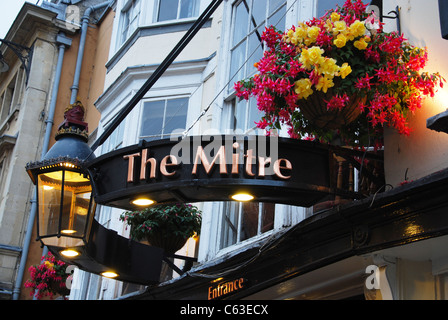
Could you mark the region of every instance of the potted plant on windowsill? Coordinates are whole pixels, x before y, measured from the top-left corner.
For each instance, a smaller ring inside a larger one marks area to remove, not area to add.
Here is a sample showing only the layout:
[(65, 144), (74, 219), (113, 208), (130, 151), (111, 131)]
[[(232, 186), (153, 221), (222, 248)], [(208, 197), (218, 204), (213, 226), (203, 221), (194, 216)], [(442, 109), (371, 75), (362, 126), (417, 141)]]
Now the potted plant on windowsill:
[(257, 99), (258, 109), (264, 113), (262, 120), (256, 124), (261, 129), (288, 126), (288, 133), (292, 138), (307, 139), (315, 139), (322, 142), (331, 142), (336, 138), (341, 139), (341, 145), (370, 146), (382, 141), (382, 132), (384, 125), (396, 128), (400, 134), (409, 135), (412, 129), (408, 126), (407, 115), (422, 107), (423, 96), (433, 96), (437, 86), (445, 80), (437, 73), (431, 74), (422, 71), (428, 59), (426, 49), (412, 46), (397, 32), (386, 33), (374, 15), (369, 15), (366, 11), (366, 5), (360, 0), (347, 0), (343, 6), (330, 10), (321, 18), (315, 18), (305, 23), (301, 23), (283, 32), (277, 30), (273, 27), (267, 28), (261, 37), (268, 47), (261, 60), (254, 65), (258, 71), (253, 77), (237, 82), (235, 86), (237, 97), (248, 99), (252, 96)]
[(131, 227), (130, 234), (131, 239), (138, 241), (147, 239), (150, 245), (162, 248), (168, 253), (173, 254), (184, 246), (188, 238), (200, 233), (201, 221), (201, 211), (196, 207), (190, 204), (178, 203), (176, 204), (152, 206), (140, 211), (129, 211), (124, 213), (120, 216), (120, 220), (124, 222)]
[(66, 286), (66, 281), (69, 275), (66, 271), (68, 264), (60, 260), (57, 260), (50, 252), (48, 254), (41, 258), (42, 262), (37, 265), (32, 265), (29, 269), (31, 279), (28, 279), (25, 283), (25, 287), (32, 289), (30, 293), (33, 297), (36, 293), (36, 299), (41, 299), (45, 296), (49, 296), (52, 300), (55, 294), (65, 296), (71, 292)]

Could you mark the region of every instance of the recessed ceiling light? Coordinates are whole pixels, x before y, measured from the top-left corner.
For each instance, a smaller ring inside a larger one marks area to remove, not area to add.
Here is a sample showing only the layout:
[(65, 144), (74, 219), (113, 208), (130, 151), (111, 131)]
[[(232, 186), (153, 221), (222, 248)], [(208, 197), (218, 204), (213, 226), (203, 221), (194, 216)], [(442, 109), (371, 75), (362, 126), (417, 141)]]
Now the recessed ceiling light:
[(79, 255), (79, 252), (75, 250), (71, 249), (68, 249), (60, 251), (61, 254), (66, 257), (70, 258), (75, 257)]
[(244, 193), (238, 193), (231, 196), (232, 199), (238, 201), (249, 201), (254, 199), (254, 196), (250, 195), (252, 194)]
[(152, 200), (147, 198), (139, 198), (134, 200), (133, 199), (132, 203), (138, 206), (148, 206), (155, 203), (156, 202)]
[(109, 278), (114, 278), (118, 276), (118, 274), (112, 271), (107, 271), (100, 274), (103, 276)]

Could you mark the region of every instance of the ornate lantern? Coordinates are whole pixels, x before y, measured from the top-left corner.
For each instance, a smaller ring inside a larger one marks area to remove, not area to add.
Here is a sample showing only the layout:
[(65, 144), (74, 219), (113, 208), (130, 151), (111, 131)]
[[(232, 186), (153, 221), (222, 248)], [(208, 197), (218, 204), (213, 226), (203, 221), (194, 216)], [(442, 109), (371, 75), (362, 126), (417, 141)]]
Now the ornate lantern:
[(56, 142), (41, 161), (27, 164), (26, 169), (33, 182), (37, 187), (38, 212), (37, 221), (37, 239), (59, 258), (77, 266), (83, 270), (124, 281), (142, 284), (153, 284), (159, 281), (163, 255), (163, 250), (159, 248), (145, 245), (125, 238), (99, 224), (94, 218), (96, 206), (92, 190), (92, 182), (88, 167), (88, 163), (95, 158), (92, 149), (88, 146), (87, 123), (83, 122), (84, 108), (79, 101), (67, 108), (64, 115), (65, 120), (59, 127), (56, 137)]
[(92, 186), (89, 174), (83, 165), (86, 161), (94, 158), (93, 152), (87, 144), (88, 137), (87, 132), (87, 123), (83, 122), (84, 109), (80, 101), (67, 107), (64, 116), (64, 121), (59, 127), (56, 137), (56, 142), (41, 161), (27, 164), (26, 169), (37, 189), (38, 208), (37, 229), (38, 239), (51, 250), (69, 254), (76, 255), (76, 248), (85, 245), (90, 232), (96, 205), (92, 195)]

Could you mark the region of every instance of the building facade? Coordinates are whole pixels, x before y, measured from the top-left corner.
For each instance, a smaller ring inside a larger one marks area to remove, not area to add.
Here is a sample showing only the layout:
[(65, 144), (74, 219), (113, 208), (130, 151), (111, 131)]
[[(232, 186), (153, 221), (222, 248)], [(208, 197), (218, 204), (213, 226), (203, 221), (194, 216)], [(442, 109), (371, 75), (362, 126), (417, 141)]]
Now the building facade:
[[(92, 10), (88, 18), (85, 41), (81, 39), (81, 19), (86, 10), (103, 1), (77, 1), (76, 6), (69, 1), (44, 1), (38, 6), (26, 2), (17, 16), (5, 38), (1, 42), (1, 51), (5, 62), (9, 65), (9, 69), (0, 74), (0, 86), (2, 111), (1, 126), (1, 173), (2, 185), (0, 199), (0, 289), (1, 299), (34, 299), (30, 294), (30, 289), (24, 287), (24, 282), (30, 277), (28, 269), (31, 265), (39, 263), (44, 252), (40, 243), (36, 242), (35, 209), (35, 189), (23, 169), (27, 162), (41, 159), (55, 142), (54, 137), (59, 125), (64, 119), (64, 111), (73, 101), (71, 96), (81, 100), (86, 110), (85, 116), (94, 139), (95, 131), (100, 115), (93, 103), (103, 91), (105, 72), (104, 65), (108, 54), (110, 37), (108, 21), (108, 5), (102, 6), (100, 10)], [(83, 61), (77, 64), (81, 42), (83, 47), (82, 53)], [(75, 75), (80, 77), (75, 81)]]
[[(436, 228), (431, 224), (444, 204), (434, 197), (427, 206), (434, 216), (428, 215), (427, 227), (405, 224), (412, 217), (420, 217), (420, 208), (399, 218), (396, 212), (417, 205), (407, 202), (389, 213), (384, 207), (402, 197), (438, 190), (432, 179), (443, 184), (444, 176), (433, 177), (423, 183), (421, 179), (445, 168), (445, 134), (426, 129), (426, 119), (443, 110), (445, 90), (440, 90), (435, 98), (426, 102), (425, 110), (412, 116), (411, 121), (419, 132), (409, 138), (402, 137), (391, 130), (386, 130), (384, 157), (386, 183), (397, 188), (403, 180), (416, 182), (401, 189), (375, 194), (375, 207), (372, 198), (344, 206), (347, 217), (340, 219), (340, 207), (323, 210), (266, 203), (207, 202), (197, 204), (204, 213), (200, 241), (191, 239), (179, 253), (199, 259), (191, 271), (159, 285), (148, 287), (124, 283), (77, 270), (70, 299), (209, 299), (216, 286), (214, 281), (227, 284), (240, 279), (246, 281), (245, 289), (233, 293), (227, 298), (282, 299), (444, 299), (446, 293), (444, 244), (446, 240), (446, 224)], [(345, 1), (291, 1), (265, 0), (261, 6), (253, 1), (230, 1), (224, 1), (194, 39), (102, 146), (101, 154), (142, 141), (183, 135), (202, 135), (218, 133), (266, 134), (255, 128), (254, 122), (261, 117), (253, 101), (239, 101), (235, 96), (232, 83), (255, 73), (254, 63), (263, 55), (263, 45), (259, 38), (266, 26), (273, 25), (281, 29), (322, 14), (337, 4), (342, 5)], [(177, 9), (167, 12), (164, 1), (117, 0), (114, 5), (115, 17), (104, 92), (95, 104), (101, 113), (98, 132), (103, 130), (152, 73), (208, 3), (204, 1), (173, 2)], [(384, 16), (400, 7), (400, 29), (413, 45), (428, 47), (430, 57), (428, 70), (445, 74), (442, 56), (446, 45), (440, 34), (439, 11), (435, 0), (424, 8), (418, 1), (382, 2)], [(97, 211), (99, 222), (125, 236), (129, 232), (118, 218), (122, 210), (103, 206)], [(369, 267), (379, 271), (383, 285), (379, 291), (368, 287), (366, 280), (371, 271)], [(397, 20), (384, 18), (387, 32), (397, 30)], [(388, 222), (372, 220), (373, 213), (388, 217)], [(403, 229), (401, 237), (395, 233)], [(287, 136), (281, 130), (279, 136)]]
[[(141, 299), (293, 299), (446, 299), (447, 254), (443, 250), (447, 241), (448, 222), (444, 215), (448, 207), (444, 194), (447, 180), (445, 147), (448, 141), (446, 134), (429, 130), (426, 126), (427, 119), (443, 111), (446, 94), (441, 88), (434, 98), (425, 102), (425, 107), (411, 116), (411, 124), (416, 130), (410, 137), (402, 137), (391, 129), (386, 129), (384, 153), (385, 182), (381, 190), (364, 199), (342, 204), (308, 208), (271, 203), (206, 202), (196, 204), (203, 212), (201, 236), (189, 241), (177, 254), (197, 258), (197, 263), (187, 272), (181, 275), (174, 273), (172, 279), (153, 286), (125, 283), (76, 269), (69, 299)], [(254, 101), (241, 101), (236, 98), (232, 83), (255, 73), (254, 63), (263, 56), (263, 44), (259, 36), (267, 26), (274, 25), (281, 30), (316, 16), (346, 1), (328, 0), (228, 0), (223, 2), (174, 62), (97, 151), (97, 155), (146, 141), (190, 135), (234, 134), (265, 135), (253, 123), (261, 118)], [(210, 1), (116, 0), (111, 3), (106, 23), (110, 36), (109, 49), (98, 55), (105, 67), (103, 92), (95, 97), (95, 106), (101, 115), (98, 125), (99, 136), (142, 86), (207, 6)], [(441, 37), (439, 11), (436, 0), (428, 2), (398, 0), (381, 2), (383, 14), (396, 10), (399, 20), (384, 18), (387, 32), (399, 29), (412, 44), (427, 47), (429, 52), (428, 71), (446, 75), (443, 53), (447, 45)], [(106, 206), (98, 206), (95, 218), (107, 228), (127, 237), (130, 232), (119, 219), (122, 210)], [(95, 70), (90, 80), (103, 74)], [(287, 133), (280, 130), (274, 133), (285, 137)], [(181, 268), (184, 262), (179, 259), (174, 262)], [(370, 278), (375, 270), (376, 279)]]

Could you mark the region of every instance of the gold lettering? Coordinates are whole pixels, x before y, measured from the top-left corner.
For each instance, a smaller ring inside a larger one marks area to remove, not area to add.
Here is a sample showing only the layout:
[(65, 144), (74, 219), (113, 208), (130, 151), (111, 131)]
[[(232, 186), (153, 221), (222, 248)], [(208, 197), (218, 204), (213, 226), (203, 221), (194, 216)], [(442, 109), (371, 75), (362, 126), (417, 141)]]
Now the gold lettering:
[[(290, 176), (284, 176), (281, 171), (281, 169), (291, 170), (292, 169), (292, 165), (290, 161), (286, 159), (279, 159), (274, 162), (274, 172), (279, 178), (284, 179), (288, 179), (292, 177)], [(284, 161), (285, 165), (280, 164)]]
[[(177, 166), (178, 162), (176, 157), (171, 155), (167, 155), (169, 156), (164, 157), (161, 162), (160, 165), (160, 170), (163, 176), (173, 176), (176, 172), (177, 171), (168, 172), (166, 167)], [(167, 163), (168, 159), (170, 159), (171, 163)]]
[(225, 157), (225, 147), (221, 146), (218, 151), (211, 163), (210, 164), (208, 160), (202, 147), (198, 146), (194, 162), (192, 173), (196, 175), (197, 173), (198, 159), (202, 163), (207, 174), (209, 174), (217, 159), (219, 158), (220, 175), (221, 174), (227, 174), (227, 171)]
[(140, 156), (140, 153), (134, 153), (136, 154), (127, 155), (123, 156), (123, 159), (127, 159), (129, 160), (128, 165), (128, 169), (127, 182), (133, 182), (134, 163), (134, 157)]
[(152, 179), (156, 177), (156, 160), (153, 158), (147, 159), (147, 157), (148, 149), (144, 149), (143, 151), (142, 149), (142, 157), (140, 175), (140, 180), (145, 180), (146, 178), (146, 172), (147, 164), (150, 163), (151, 165), (150, 178)]
[(259, 171), (258, 175), (264, 177), (265, 175), (265, 168), (266, 164), (270, 164), (271, 162), (271, 158), (269, 157), (265, 159), (264, 157), (259, 157)]
[(208, 300), (211, 300), (212, 298), (212, 287), (209, 287), (208, 290)]
[(253, 151), (252, 149), (248, 149), (246, 155), (247, 158), (246, 163), (246, 174), (248, 174), (250, 176), (255, 176), (255, 175), (252, 171), (252, 160), (255, 159), (255, 156), (253, 156)]
[[(238, 164), (239, 160), (239, 154), (237, 153), (233, 153), (232, 156), (232, 174), (238, 174), (239, 172), (239, 168)], [(236, 152), (238, 152), (237, 149), (239, 148), (239, 144), (240, 143), (236, 142), (233, 144), (233, 148), (234, 148)]]
[(238, 282), (240, 290), (241, 289), (243, 288), (243, 284), (244, 280), (243, 278), (240, 278)]
[(241, 278), (230, 281), (218, 284), (216, 287), (210, 286), (208, 289), (208, 300), (212, 300), (239, 290), (244, 288), (243, 287), (244, 283), (244, 278)]

